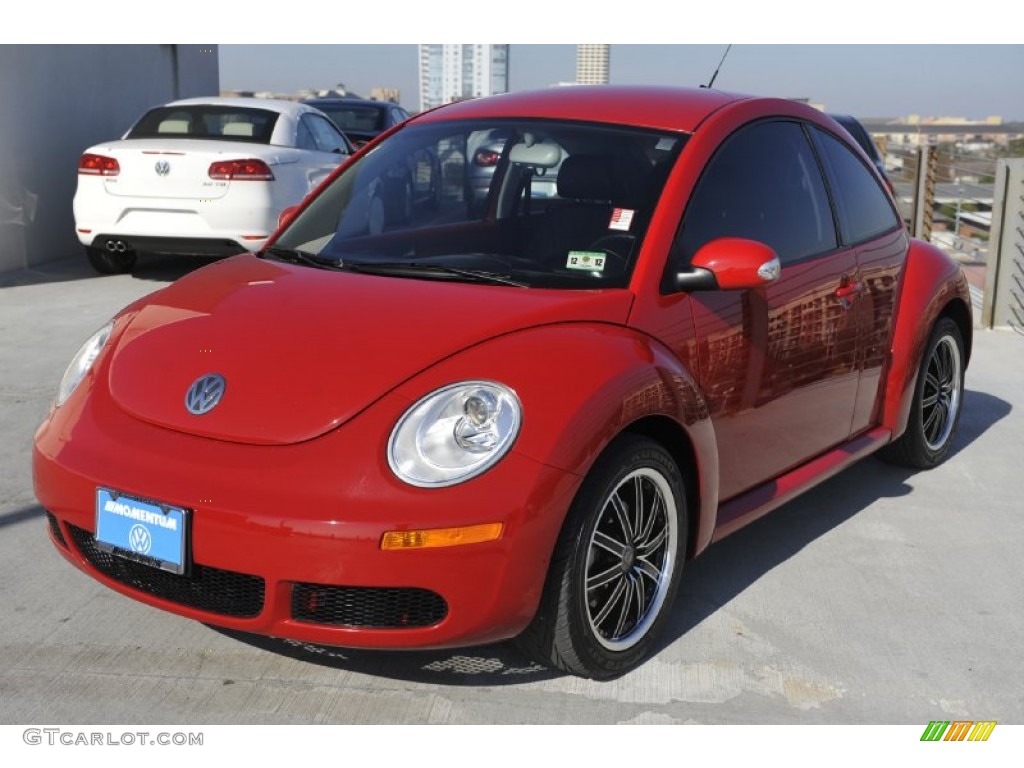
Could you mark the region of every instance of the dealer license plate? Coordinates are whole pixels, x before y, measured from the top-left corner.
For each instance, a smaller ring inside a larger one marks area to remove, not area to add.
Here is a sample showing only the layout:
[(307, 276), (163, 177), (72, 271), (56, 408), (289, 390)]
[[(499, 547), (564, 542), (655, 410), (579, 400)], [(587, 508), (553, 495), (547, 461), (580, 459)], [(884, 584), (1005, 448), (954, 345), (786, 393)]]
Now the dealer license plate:
[(129, 496), (110, 489), (98, 488), (96, 499), (96, 543), (99, 548), (112, 554), (177, 574), (185, 573), (187, 562), (187, 535), (188, 509)]

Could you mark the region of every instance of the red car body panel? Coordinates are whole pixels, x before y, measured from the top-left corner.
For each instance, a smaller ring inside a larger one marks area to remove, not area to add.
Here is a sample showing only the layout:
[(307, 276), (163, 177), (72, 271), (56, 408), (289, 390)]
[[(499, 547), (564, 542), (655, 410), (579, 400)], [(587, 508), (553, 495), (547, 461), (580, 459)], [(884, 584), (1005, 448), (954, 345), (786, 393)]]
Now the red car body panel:
[(898, 310), (891, 345), (890, 368), (886, 377), (881, 422), (897, 437), (905, 431), (911, 407), (911, 399), (917, 379), (918, 366), (932, 326), (940, 315), (948, 315), (957, 321), (963, 334), (968, 358), (971, 350), (971, 300), (967, 280), (958, 264), (937, 248), (924, 242), (914, 241), (909, 250), (900, 280), (897, 302)]
[[(627, 292), (508, 291), (500, 287), (445, 283), (433, 286), (431, 323), (422, 323), (422, 283), (340, 272), (325, 273), (245, 256), (211, 265), (208, 271), (183, 277), (138, 310), (120, 339), (110, 365), (109, 384), (112, 396), (129, 414), (161, 426), (221, 440), (262, 444), (289, 444), (311, 439), (342, 424), (402, 382), (437, 361), (512, 329), (576, 320), (623, 324), (632, 299)], [(240, 385), (222, 405), (199, 421), (181, 407), (183, 395), (199, 370), (215, 370)], [(154, 370), (154, 361), (174, 360), (176, 365)], [(343, 348), (344, 359), (325, 371), (325, 362), (339, 357)], [(401, 355), (380, 355), (381, 350), (399, 350)], [(370, 326), (361, 322), (369, 316), (379, 318)], [(359, 334), (339, 331), (359, 327)], [(362, 362), (374, 358), (372, 367)]]
[[(436, 282), (324, 271), (242, 255), (205, 268), (121, 311), (107, 345), (68, 402), (52, 411), (37, 432), (33, 457), (36, 494), (66, 541), (54, 543), (70, 562), (112, 588), (165, 610), (234, 629), (342, 646), (436, 648), (491, 642), (520, 634), (537, 610), (556, 540), (581, 482), (604, 449), (626, 430), (662, 441), (683, 469), (691, 506), (688, 557), (885, 444), (905, 430), (918, 369), (931, 325), (944, 312), (959, 322), (970, 350), (970, 299), (960, 267), (938, 250), (892, 230), (866, 244), (786, 267), (778, 283), (741, 291), (662, 292), (667, 260), (687, 203), (713, 152), (738, 128), (769, 115), (788, 116), (832, 130), (831, 120), (814, 109), (788, 101), (733, 96), (710, 90), (565, 88), (465, 102), (422, 114), (405, 125), (490, 117), (570, 118), (693, 133), (666, 182), (627, 288), (577, 291)], [(97, 486), (191, 509), (191, 556), (197, 565), (261, 577), (267, 589), (255, 616), (233, 617), (158, 598), (101, 574), (73, 541), (94, 531)], [(393, 427), (414, 402), (453, 381), (496, 380), (513, 390), (522, 404), (523, 425), (510, 454), (473, 480), (442, 489), (413, 487), (398, 479), (387, 463), (387, 442)], [(444, 597), (448, 610), (443, 620), (427, 627), (355, 628), (295, 620), (291, 611), (295, 583), (428, 589)], [(474, 545), (411, 551), (381, 551), (383, 533), (493, 523), (504, 524), (500, 539)], [(226, 375), (232, 397), (198, 420), (181, 407), (189, 383), (212, 370)]]
[(686, 92), (670, 87), (609, 86), (600, 88), (573, 89), (571, 94), (561, 88), (506, 94), (490, 99), (471, 99), (448, 105), (415, 117), (411, 120), (426, 122), (499, 117), (566, 118), (566, 105), (571, 101), (572, 119), (679, 131), (692, 132), (713, 112), (725, 105), (749, 97), (733, 95), (710, 89)]

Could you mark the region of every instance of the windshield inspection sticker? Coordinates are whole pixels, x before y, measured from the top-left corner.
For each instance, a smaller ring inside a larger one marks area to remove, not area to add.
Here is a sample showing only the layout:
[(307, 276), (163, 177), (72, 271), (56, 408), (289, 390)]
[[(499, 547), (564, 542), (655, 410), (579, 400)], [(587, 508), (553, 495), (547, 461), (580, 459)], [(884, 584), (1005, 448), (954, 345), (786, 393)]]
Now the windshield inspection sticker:
[(604, 268), (606, 260), (605, 254), (601, 252), (577, 251), (569, 251), (566, 268), (572, 269), (583, 270), (595, 272), (602, 272)]
[(631, 209), (615, 208), (613, 212), (609, 223), (608, 228), (614, 230), (629, 231), (635, 211)]

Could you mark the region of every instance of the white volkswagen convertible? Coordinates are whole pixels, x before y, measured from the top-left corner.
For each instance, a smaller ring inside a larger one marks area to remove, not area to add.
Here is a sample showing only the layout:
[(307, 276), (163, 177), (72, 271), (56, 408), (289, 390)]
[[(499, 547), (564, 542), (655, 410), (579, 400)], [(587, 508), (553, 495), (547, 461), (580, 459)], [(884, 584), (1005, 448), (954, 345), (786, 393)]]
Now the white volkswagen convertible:
[(90, 146), (80, 157), (74, 207), (76, 231), (92, 266), (102, 274), (131, 271), (139, 252), (184, 254), (215, 257), (258, 250), (276, 227), (282, 210), (297, 203), (354, 151), (352, 144), (322, 112), (307, 105), (280, 100), (201, 98), (176, 101), (147, 111), (121, 139)]

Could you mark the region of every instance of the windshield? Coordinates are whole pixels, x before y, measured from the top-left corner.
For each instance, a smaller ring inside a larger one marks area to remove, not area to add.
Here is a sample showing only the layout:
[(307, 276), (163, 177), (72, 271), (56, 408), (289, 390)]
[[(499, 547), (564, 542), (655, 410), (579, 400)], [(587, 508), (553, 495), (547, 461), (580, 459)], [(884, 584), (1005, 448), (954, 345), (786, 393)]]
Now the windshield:
[(492, 120), (409, 125), (345, 169), (279, 237), (274, 246), (316, 256), (318, 261), (385, 274), (432, 279), (467, 279), (466, 273), (475, 271), (531, 287), (585, 288), (625, 287), (661, 190), (686, 137), (679, 134), (592, 124), (550, 121)]

